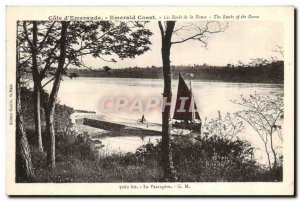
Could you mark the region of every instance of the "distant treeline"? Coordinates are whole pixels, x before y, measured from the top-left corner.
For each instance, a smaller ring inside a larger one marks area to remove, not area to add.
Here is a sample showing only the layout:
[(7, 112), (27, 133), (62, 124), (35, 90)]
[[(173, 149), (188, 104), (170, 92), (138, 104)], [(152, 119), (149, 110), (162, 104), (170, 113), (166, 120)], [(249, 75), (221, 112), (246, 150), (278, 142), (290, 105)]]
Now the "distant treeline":
[[(179, 72), (185, 77), (200, 80), (212, 80), (232, 82), (245, 82), (268, 83), (283, 83), (284, 77), (284, 61), (275, 61), (268, 64), (255, 66), (235, 66), (231, 65), (223, 66), (210, 66), (204, 65), (182, 66), (172, 66), (172, 77), (177, 79)], [(163, 78), (163, 74), (162, 67), (155, 67), (155, 66), (143, 68), (139, 67), (131, 67), (120, 69), (112, 69), (106, 66), (99, 69), (94, 70), (74, 68), (68, 69), (68, 74), (73, 77), (77, 75), (81, 77), (103, 77), (126, 78), (149, 78), (156, 79)]]

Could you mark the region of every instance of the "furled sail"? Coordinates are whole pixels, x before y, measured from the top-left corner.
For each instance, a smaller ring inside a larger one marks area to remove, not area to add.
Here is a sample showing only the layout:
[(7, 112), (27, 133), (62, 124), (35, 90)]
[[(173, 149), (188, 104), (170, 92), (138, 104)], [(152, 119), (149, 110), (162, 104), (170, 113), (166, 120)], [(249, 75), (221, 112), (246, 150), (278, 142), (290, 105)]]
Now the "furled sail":
[[(196, 119), (201, 120), (198, 111), (194, 97), (191, 91), (188, 87), (181, 75), (180, 73), (179, 75), (179, 79), (177, 96), (174, 114), (173, 119), (180, 120), (194, 120)], [(194, 107), (191, 107), (191, 105), (194, 105)]]

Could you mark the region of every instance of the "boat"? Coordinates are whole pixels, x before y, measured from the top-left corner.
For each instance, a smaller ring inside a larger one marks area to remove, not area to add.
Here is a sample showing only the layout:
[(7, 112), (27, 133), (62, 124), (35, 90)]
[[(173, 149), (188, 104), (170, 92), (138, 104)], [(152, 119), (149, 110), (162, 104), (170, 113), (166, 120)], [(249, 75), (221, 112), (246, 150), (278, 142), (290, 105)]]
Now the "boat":
[(177, 96), (174, 113), (172, 127), (182, 129), (187, 129), (201, 134), (201, 127), (202, 123), (198, 110), (192, 90), (191, 83), (190, 84), (190, 89), (188, 86), (180, 73), (179, 72), (179, 76), (178, 87)]

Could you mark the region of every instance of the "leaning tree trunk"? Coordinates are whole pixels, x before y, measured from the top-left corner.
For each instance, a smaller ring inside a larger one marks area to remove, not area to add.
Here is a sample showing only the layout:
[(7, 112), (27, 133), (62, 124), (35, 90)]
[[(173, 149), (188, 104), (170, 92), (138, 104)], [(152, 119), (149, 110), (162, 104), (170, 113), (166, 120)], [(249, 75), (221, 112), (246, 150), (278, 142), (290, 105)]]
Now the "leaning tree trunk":
[(61, 37), (59, 41), (60, 45), (60, 52), (58, 64), (58, 67), (56, 71), (53, 86), (47, 103), (47, 107), (45, 108), (46, 130), (47, 138), (48, 142), (47, 149), (47, 162), (50, 168), (55, 168), (55, 141), (54, 120), (54, 114), (55, 106), (60, 85), (61, 79), (66, 57), (67, 30), (69, 22), (64, 21), (62, 22), (61, 33)]
[(34, 178), (34, 171), (31, 160), (31, 156), (30, 149), (26, 134), (23, 127), (23, 120), (21, 108), (21, 103), (20, 82), (20, 78), (19, 73), (17, 68), (16, 95), (16, 181), (19, 182), (31, 182)]
[[(16, 66), (16, 182), (30, 182), (34, 180), (34, 169), (31, 160), (31, 154), (29, 145), (26, 134), (23, 127), (23, 119), (21, 105), (21, 96), (20, 81), (21, 77), (20, 72), (19, 58), (20, 60), (19, 49), (19, 41), (17, 38), (17, 44), (16, 61), (17, 65)], [(18, 30), (18, 23), (17, 21), (17, 32)]]
[[(170, 106), (164, 106), (162, 113), (162, 159), (164, 175), (164, 180), (166, 181), (173, 182), (177, 180), (174, 167), (172, 157), (171, 142), (170, 135), (171, 137), (170, 126)], [(163, 67), (164, 85), (163, 98), (168, 102), (170, 102), (172, 98), (171, 84), (170, 55), (171, 43), (171, 39), (173, 31), (175, 25), (175, 21), (168, 21), (166, 25), (166, 30), (164, 31), (162, 26), (160, 22), (159, 23), (162, 35), (162, 47), (161, 51), (162, 55)]]

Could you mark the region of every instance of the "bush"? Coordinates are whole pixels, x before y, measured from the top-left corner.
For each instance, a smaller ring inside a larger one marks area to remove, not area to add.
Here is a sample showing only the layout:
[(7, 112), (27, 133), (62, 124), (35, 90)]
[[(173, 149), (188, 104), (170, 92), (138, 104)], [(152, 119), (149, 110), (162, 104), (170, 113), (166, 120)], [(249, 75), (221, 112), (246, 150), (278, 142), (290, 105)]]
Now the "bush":
[(87, 134), (83, 135), (77, 135), (77, 137), (74, 133), (73, 135), (61, 135), (57, 136), (56, 140), (56, 144), (57, 162), (61, 161), (77, 158), (80, 160), (95, 160), (98, 156), (96, 148), (95, 150), (95, 145), (94, 141), (90, 139), (90, 138)]
[(70, 118), (71, 114), (74, 113), (74, 109), (65, 105), (60, 105), (62, 104), (57, 103), (55, 107), (54, 124), (54, 128), (57, 134), (68, 134), (73, 132), (73, 124)]
[[(54, 128), (57, 134), (67, 134), (72, 133), (72, 129), (73, 125), (71, 120), (70, 117), (73, 112), (74, 114), (74, 109), (65, 105), (62, 105), (58, 103), (57, 102), (55, 106), (54, 123)], [(30, 132), (34, 130), (34, 108), (33, 91), (30, 89), (23, 87), (21, 89), (21, 102), (24, 121), (24, 126), (26, 130)], [(43, 131), (45, 130), (45, 117), (43, 108), (41, 106), (41, 123)], [(48, 94), (45, 94), (46, 97), (48, 97)]]
[[(199, 182), (218, 182), (225, 181), (229, 182), (256, 181), (280, 181), (279, 177), (272, 174), (268, 174), (268, 170), (264, 168), (255, 161), (253, 157), (253, 152), (254, 148), (247, 142), (239, 139), (233, 140), (225, 139), (214, 135), (214, 136), (197, 137), (193, 139), (189, 139), (185, 137), (175, 139), (172, 143), (172, 150), (174, 166), (180, 181)], [(138, 149), (135, 154), (135, 161), (139, 161), (148, 166), (154, 165), (153, 161), (156, 161), (157, 164), (161, 165), (161, 141), (155, 146), (152, 144), (147, 144)]]

